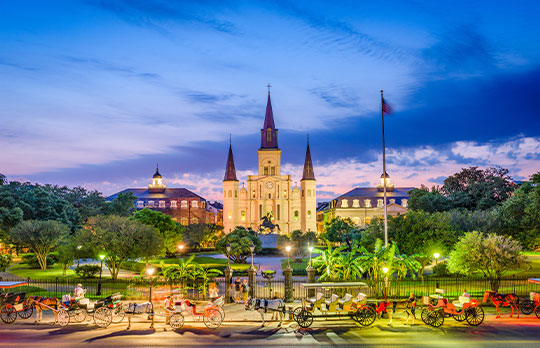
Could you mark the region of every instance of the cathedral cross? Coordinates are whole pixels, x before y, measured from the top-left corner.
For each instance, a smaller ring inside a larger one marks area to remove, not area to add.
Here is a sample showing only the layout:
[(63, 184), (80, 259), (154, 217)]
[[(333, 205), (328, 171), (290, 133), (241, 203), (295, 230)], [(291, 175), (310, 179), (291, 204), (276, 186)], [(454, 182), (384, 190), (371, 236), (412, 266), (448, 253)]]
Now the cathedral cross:
[(268, 88), (268, 94), (270, 94), (270, 88), (272, 87), (269, 82), (266, 87)]

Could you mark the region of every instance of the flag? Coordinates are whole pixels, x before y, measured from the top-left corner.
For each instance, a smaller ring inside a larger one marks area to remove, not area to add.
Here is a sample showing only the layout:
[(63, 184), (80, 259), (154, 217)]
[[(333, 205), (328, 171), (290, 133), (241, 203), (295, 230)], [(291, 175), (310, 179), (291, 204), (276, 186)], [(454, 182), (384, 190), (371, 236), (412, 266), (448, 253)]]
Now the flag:
[(384, 98), (382, 98), (382, 109), (383, 113), (387, 114), (391, 114), (393, 112), (392, 107), (388, 104)]

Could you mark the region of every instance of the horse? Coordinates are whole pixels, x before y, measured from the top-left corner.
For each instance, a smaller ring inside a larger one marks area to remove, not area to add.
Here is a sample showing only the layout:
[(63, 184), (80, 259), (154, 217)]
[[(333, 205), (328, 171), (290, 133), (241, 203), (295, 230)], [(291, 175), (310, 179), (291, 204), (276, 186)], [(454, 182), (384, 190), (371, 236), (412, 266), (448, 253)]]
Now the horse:
[(276, 226), (279, 233), (281, 231), (279, 225), (277, 224), (273, 224), (271, 220), (271, 218), (268, 213), (267, 215), (266, 215), (262, 218), (262, 222), (261, 225), (258, 226), (259, 231), (261, 232), (267, 229), (273, 232)]
[(285, 302), (280, 299), (273, 300), (253, 298), (249, 298), (245, 305), (245, 310), (253, 311), (257, 311), (261, 315), (262, 323), (263, 328), (265, 323), (264, 315), (267, 311), (271, 311), (275, 312), (279, 314), (280, 321), (277, 327), (281, 327), (285, 314)]
[(57, 298), (53, 297), (49, 298), (40, 296), (31, 296), (27, 298), (27, 305), (33, 305), (36, 310), (36, 318), (35, 323), (41, 322), (42, 318), (42, 314), (43, 310), (49, 310), (53, 307), (54, 319), (55, 319), (54, 323), (58, 323), (58, 311), (61, 307), (60, 302)]
[(408, 324), (410, 318), (412, 317), (412, 325), (414, 325), (416, 318), (415, 313), (416, 301), (416, 297), (412, 293), (409, 299), (403, 300), (384, 301), (379, 303), (377, 310), (377, 312), (381, 317), (383, 313), (388, 313), (389, 321), (388, 326), (392, 326), (393, 313), (407, 313), (407, 318), (404, 325)]
[(484, 292), (483, 303), (487, 302), (488, 298), (493, 302), (496, 308), (497, 313), (496, 318), (500, 318), (500, 313), (499, 306), (510, 306), (512, 311), (510, 317), (512, 317), (514, 313), (514, 308), (517, 314), (517, 318), (519, 318), (519, 297), (514, 294), (499, 294), (497, 291), (488, 290)]

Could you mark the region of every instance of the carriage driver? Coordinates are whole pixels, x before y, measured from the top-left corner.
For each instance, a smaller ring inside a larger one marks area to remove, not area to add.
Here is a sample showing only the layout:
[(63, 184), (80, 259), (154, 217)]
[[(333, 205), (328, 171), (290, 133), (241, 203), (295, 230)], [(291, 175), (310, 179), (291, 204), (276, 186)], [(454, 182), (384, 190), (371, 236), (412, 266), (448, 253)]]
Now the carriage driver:
[(78, 283), (74, 290), (74, 298), (76, 299), (84, 297), (85, 292), (83, 288), (81, 283)]
[(170, 295), (167, 295), (164, 301), (164, 306), (166, 314), (166, 317), (165, 324), (169, 324), (169, 321), (173, 311), (175, 310), (173, 301)]

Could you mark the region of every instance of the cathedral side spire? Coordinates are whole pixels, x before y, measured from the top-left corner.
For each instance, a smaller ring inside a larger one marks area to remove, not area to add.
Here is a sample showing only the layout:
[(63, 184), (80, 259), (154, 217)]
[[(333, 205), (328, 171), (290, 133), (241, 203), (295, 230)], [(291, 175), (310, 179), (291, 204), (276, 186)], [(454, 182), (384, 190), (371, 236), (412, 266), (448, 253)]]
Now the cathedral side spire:
[(303, 174), (302, 180), (315, 180), (315, 174), (314, 176), (313, 166), (311, 158), (309, 143), (309, 137), (308, 135), (308, 140), (305, 159)]
[(227, 161), (225, 174), (224, 179), (224, 181), (238, 181), (236, 175), (236, 174), (233, 155), (232, 148), (232, 144), (230, 144), (229, 149), (228, 157)]
[(261, 149), (270, 148), (278, 148), (278, 141), (277, 137), (278, 131), (275, 126), (272, 107), (270, 93), (270, 83), (267, 87), (269, 88), (268, 93), (268, 97), (264, 122), (263, 129), (261, 129)]

